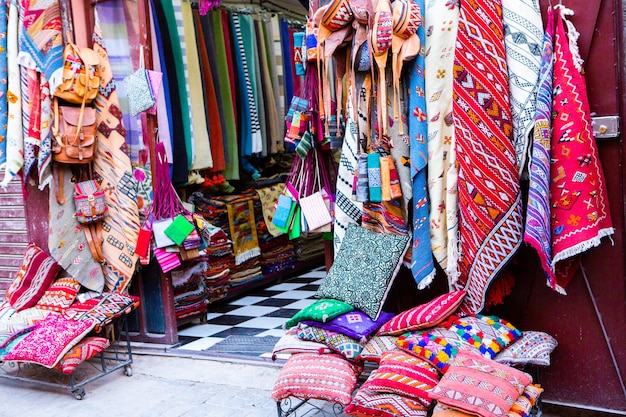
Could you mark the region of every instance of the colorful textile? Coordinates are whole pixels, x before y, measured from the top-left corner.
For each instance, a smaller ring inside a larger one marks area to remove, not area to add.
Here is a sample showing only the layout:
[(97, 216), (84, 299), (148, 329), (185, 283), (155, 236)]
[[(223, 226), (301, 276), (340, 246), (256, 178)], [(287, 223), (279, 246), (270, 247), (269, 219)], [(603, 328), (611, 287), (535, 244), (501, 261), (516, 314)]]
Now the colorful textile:
[(23, 149), (24, 164), (22, 170), (22, 177), (24, 182), (27, 182), (37, 164), (37, 155), (40, 143), (41, 111), (40, 82), (38, 72), (33, 68), (22, 66), (21, 69), (22, 93), (22, 122), (24, 142)]
[(298, 327), (298, 337), (303, 340), (309, 340), (324, 344), (334, 351), (342, 355), (349, 360), (356, 360), (363, 348), (364, 343), (357, 339), (355, 339), (344, 334), (332, 331), (316, 326), (310, 326), (301, 322)]
[[(0, 168), (4, 167), (6, 163), (6, 138), (7, 130), (8, 108), (8, 100), (1, 99), (0, 102)], [(7, 36), (0, 37), (0, 97), (7, 97), (8, 80), (7, 57), (8, 59), (7, 48)], [(0, 7), (0, 33), (7, 33), (8, 13), (8, 7)]]
[(356, 387), (358, 375), (362, 372), (362, 367), (351, 363), (339, 354), (323, 354), (303, 353), (291, 356), (284, 365), (274, 385), (271, 396), (272, 400), (279, 401), (291, 397), (302, 399), (319, 399), (346, 405), (350, 404), (352, 393)]
[(327, 330), (340, 333), (357, 340), (363, 341), (367, 339), (380, 328), (380, 326), (392, 317), (394, 313), (385, 312), (381, 312), (377, 320), (373, 320), (363, 312), (356, 310), (342, 314), (324, 323), (320, 323), (313, 321), (305, 320), (301, 323), (311, 326), (315, 326)]
[(284, 182), (269, 186), (257, 189), (256, 190), (261, 202), (263, 216), (268, 232), (275, 237), (284, 234), (276, 228), (272, 222), (275, 210), (274, 209), (274, 205), (277, 201), (285, 186)]
[(488, 287), (506, 262), (511, 258), (521, 243), (522, 231), (522, 206), (518, 173), (511, 140), (512, 126), (510, 110), (508, 104), (506, 64), (500, 2), (478, 0), (463, 2), (461, 6), (455, 55), (453, 97), (454, 119), (459, 175), (460, 238), (462, 253), (459, 266), (461, 274), (458, 281), (452, 285), (453, 290), (464, 289), (468, 292), (460, 309), (465, 313), (476, 313), (481, 311), (485, 304)]
[(253, 201), (248, 199), (240, 202), (227, 203), (227, 207), (231, 240), (233, 243), (233, 249), (235, 256), (235, 265), (238, 265), (250, 259), (260, 255), (260, 249), (257, 234), (254, 213)]
[(96, 297), (80, 302), (76, 302), (61, 315), (69, 320), (82, 321), (89, 321), (94, 325), (97, 332), (105, 325), (112, 322), (116, 318), (129, 313), (138, 307), (140, 302), (139, 297), (135, 296), (122, 294), (115, 292), (104, 292)]
[(103, 266), (105, 277), (105, 290), (123, 291), (128, 285), (135, 271), (138, 255), (134, 252), (140, 227), (136, 195), (136, 183), (133, 176), (131, 162), (125, 150), (125, 139), (121, 113), (115, 89), (110, 65), (107, 59), (107, 52), (100, 35), (100, 30), (96, 25), (93, 35), (93, 48), (100, 57), (100, 93), (95, 100), (96, 108), (96, 122), (98, 126), (98, 149), (93, 165), (94, 171), (102, 178), (101, 187), (106, 191), (108, 214), (103, 222), (102, 233), (103, 242), (102, 251), (105, 259)]
[(289, 320), (285, 324), (285, 328), (289, 328), (294, 326), (304, 320), (314, 321), (322, 323), (329, 321), (340, 315), (354, 310), (354, 307), (349, 304), (342, 301), (330, 298), (323, 298), (314, 302), (310, 305), (302, 309), (298, 312)]
[(531, 149), (530, 145), (533, 134), (534, 120), (541, 61), (543, 33), (543, 24), (538, 0), (502, 0), (502, 10), (508, 73), (511, 111), (513, 123), (513, 147), (517, 156), (518, 170), (521, 176), (525, 171)]
[(452, 99), (454, 49), (457, 33), (459, 13), (458, 3), (438, 2), (427, 2), (424, 17), (429, 27), (425, 41), (425, 50), (430, 51), (425, 58), (425, 72), (426, 108), (428, 120), (428, 189), (430, 204), (429, 222), (431, 247), (435, 258), (448, 277), (450, 286), (458, 279), (459, 240), (457, 236), (458, 232), (457, 177)]
[(67, 375), (72, 374), (78, 365), (102, 352), (111, 345), (107, 338), (93, 336), (95, 337), (86, 337), (69, 350), (59, 361), (55, 366), (56, 369)]
[(51, 128), (53, 121), (52, 101), (49, 82), (44, 78), (46, 77), (40, 74), (40, 98), (41, 102), (40, 129), (39, 148), (37, 156), (37, 164), (38, 186), (39, 190), (42, 190), (53, 181), (52, 173), (51, 140)]
[(354, 396), (350, 404), (344, 410), (346, 414), (354, 416), (398, 417), (426, 417), (428, 413), (428, 409), (420, 402), (404, 396), (387, 392), (372, 392), (366, 389), (359, 389)]
[(44, 310), (48, 310), (57, 312), (61, 312), (70, 306), (74, 301), (80, 288), (80, 283), (71, 277), (63, 277), (55, 280), (47, 289), (34, 307)]
[[(605, 181), (592, 128), (586, 88), (578, 52), (571, 49), (578, 36), (573, 26), (565, 18), (571, 11), (561, 7), (558, 13), (554, 43), (555, 62), (554, 75), (553, 119), (550, 193), (552, 200), (552, 265), (558, 269), (559, 262), (584, 252), (593, 247), (600, 245), (602, 237), (609, 236), (614, 233), (610, 214)], [(561, 288), (565, 288), (568, 282), (556, 282)], [(568, 24), (568, 35), (565, 34), (564, 21)]]
[(333, 351), (326, 345), (322, 343), (311, 341), (313, 340), (302, 340), (297, 335), (299, 331), (298, 327), (294, 327), (286, 331), (286, 332), (276, 343), (272, 351), (272, 360), (276, 360), (281, 355), (291, 355), (301, 353), (315, 353), (322, 354), (333, 353)]
[(370, 338), (363, 348), (358, 358), (365, 361), (375, 362), (378, 363), (383, 353), (389, 351), (398, 350), (396, 343), (397, 337), (393, 336), (381, 336), (375, 335)]
[(536, 112), (534, 118), (534, 133), (531, 158), (529, 164), (529, 184), (524, 241), (537, 251), (541, 266), (547, 279), (547, 285), (556, 291), (557, 287), (556, 279), (552, 265), (552, 258), (550, 216), (550, 169), (552, 112), (553, 72), (554, 63), (553, 58), (554, 16), (553, 8), (549, 8), (547, 12), (547, 23), (544, 37), (539, 85), (537, 93)]
[[(427, 127), (424, 71), (425, 67), (425, 56), (424, 49), (420, 47), (420, 52), (409, 67), (408, 84), (409, 98), (408, 126), (410, 141), (410, 154), (413, 197), (413, 225), (411, 270), (415, 281), (419, 289), (423, 289), (431, 283), (435, 276), (435, 272), (430, 240), (430, 232), (428, 198), (427, 191), (427, 173), (425, 169), (428, 161)], [(421, 45), (425, 44), (425, 28), (421, 24), (417, 30)], [(424, 10), (424, 1), (420, 0), (416, 2), (420, 10)]]
[(492, 359), (502, 350), (522, 336), (522, 332), (506, 320), (493, 316), (489, 316), (477, 315), (460, 318), (453, 321), (449, 328), (460, 336), (465, 341), (480, 351), (483, 356), (487, 358)]
[(536, 384), (530, 384), (525, 388), (523, 393), (520, 395), (507, 414), (507, 417), (528, 417), (532, 414), (533, 408), (537, 402), (543, 390), (540, 385)]
[(524, 331), (521, 337), (497, 354), (494, 360), (508, 365), (527, 365), (529, 364), (541, 366), (550, 366), (550, 356), (552, 352), (557, 346), (557, 341), (553, 337), (546, 333), (538, 331)]

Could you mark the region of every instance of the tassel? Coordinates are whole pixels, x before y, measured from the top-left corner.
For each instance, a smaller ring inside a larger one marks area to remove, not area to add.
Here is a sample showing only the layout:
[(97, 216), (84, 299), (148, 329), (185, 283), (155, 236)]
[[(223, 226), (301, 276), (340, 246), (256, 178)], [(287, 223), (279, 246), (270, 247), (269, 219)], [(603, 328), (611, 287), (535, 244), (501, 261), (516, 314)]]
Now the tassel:
[(389, 157), (389, 167), (390, 189), (391, 199), (394, 200), (402, 197), (402, 191), (398, 175), (393, 158)]

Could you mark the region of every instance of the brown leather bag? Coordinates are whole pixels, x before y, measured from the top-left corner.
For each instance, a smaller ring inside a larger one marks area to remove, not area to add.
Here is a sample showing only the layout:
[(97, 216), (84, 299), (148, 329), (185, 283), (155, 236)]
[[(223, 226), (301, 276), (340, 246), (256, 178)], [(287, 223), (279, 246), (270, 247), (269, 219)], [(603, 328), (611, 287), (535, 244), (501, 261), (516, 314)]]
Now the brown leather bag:
[(93, 50), (86, 47), (79, 47), (71, 42), (67, 42), (64, 49), (63, 58), (63, 79), (54, 94), (57, 97), (74, 104), (91, 103), (97, 95), (100, 83), (99, 66), (99, 55)]
[(90, 163), (95, 157), (97, 143), (96, 112), (95, 108), (84, 106), (79, 107), (59, 106), (57, 100), (55, 100), (55, 123), (53, 129), (52, 156), (54, 161), (69, 164), (83, 164)]

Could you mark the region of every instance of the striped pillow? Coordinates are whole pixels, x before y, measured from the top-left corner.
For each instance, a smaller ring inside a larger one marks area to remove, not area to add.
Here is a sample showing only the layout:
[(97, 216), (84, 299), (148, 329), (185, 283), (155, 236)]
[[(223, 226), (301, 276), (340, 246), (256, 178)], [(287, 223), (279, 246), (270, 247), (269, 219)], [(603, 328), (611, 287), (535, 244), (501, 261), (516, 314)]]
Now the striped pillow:
[(461, 303), (466, 293), (464, 290), (453, 291), (439, 296), (427, 303), (416, 306), (397, 315), (382, 326), (377, 333), (379, 335), (399, 335), (405, 332), (437, 326), (452, 315)]
[(60, 278), (53, 282), (43, 295), (36, 305), (37, 308), (50, 311), (61, 312), (68, 308), (74, 301), (80, 288), (80, 283), (71, 277), (63, 277), (65, 278)]
[(396, 416), (409, 417), (426, 417), (428, 413), (428, 409), (419, 402), (413, 399), (396, 394), (390, 393), (374, 392), (364, 389), (359, 389), (354, 396), (350, 405), (345, 409), (345, 413), (352, 416), (398, 417)]
[(54, 368), (66, 374), (72, 374), (79, 364), (93, 357), (108, 348), (110, 344), (109, 340), (106, 338), (94, 336), (92, 337), (87, 337), (78, 343), (65, 354), (55, 366)]

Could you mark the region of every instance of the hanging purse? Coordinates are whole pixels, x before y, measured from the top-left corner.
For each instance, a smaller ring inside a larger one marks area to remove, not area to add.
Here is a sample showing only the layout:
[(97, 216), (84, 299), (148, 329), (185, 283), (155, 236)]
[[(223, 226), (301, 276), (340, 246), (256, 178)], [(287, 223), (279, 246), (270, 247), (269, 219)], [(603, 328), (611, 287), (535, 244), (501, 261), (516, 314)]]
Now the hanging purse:
[(86, 164), (91, 162), (95, 158), (97, 142), (96, 113), (95, 108), (83, 106), (79, 107), (63, 106), (59, 105), (58, 100), (54, 99), (55, 116), (55, 120), (53, 128), (52, 155), (53, 160), (57, 162), (69, 164)]
[(129, 110), (132, 115), (136, 116), (140, 113), (149, 109), (155, 104), (155, 100), (150, 83), (147, 72), (145, 68), (143, 46), (140, 49), (140, 57), (139, 68), (133, 73), (123, 79), (123, 83), (127, 93), (129, 105)]
[(76, 183), (73, 197), (75, 206), (75, 211), (74, 216), (79, 223), (93, 223), (101, 221), (105, 216), (107, 209), (105, 193), (101, 188), (99, 183), (95, 180), (87, 180)]
[(95, 51), (86, 47), (79, 47), (73, 43), (67, 42), (64, 49), (63, 56), (63, 62), (62, 81), (54, 93), (55, 96), (70, 103), (79, 104), (87, 104), (92, 102), (98, 94), (100, 84), (99, 65), (99, 57)]

